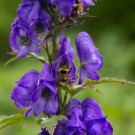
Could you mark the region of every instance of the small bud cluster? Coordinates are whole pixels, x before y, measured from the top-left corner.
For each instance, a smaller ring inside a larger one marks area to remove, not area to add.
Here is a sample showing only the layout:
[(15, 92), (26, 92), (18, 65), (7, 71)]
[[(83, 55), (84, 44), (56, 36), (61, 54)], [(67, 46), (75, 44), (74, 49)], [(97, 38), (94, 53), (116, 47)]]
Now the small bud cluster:
[[(42, 61), (44, 65), (41, 71), (39, 72), (36, 70), (31, 70), (25, 73), (16, 84), (11, 94), (11, 97), (14, 101), (15, 105), (19, 108), (28, 108), (24, 116), (30, 117), (32, 113), (36, 116), (43, 114), (48, 119), (54, 115), (65, 115), (67, 119), (60, 120), (54, 131), (54, 135), (112, 135), (113, 131), (112, 127), (106, 119), (108, 118), (104, 114), (101, 107), (95, 100), (91, 98), (87, 98), (81, 102), (77, 99), (71, 98), (75, 95), (76, 91), (73, 86), (77, 82), (80, 87), (85, 82), (84, 79), (85, 78), (92, 80), (99, 80), (100, 78), (98, 72), (102, 67), (103, 63), (103, 59), (98, 50), (95, 46), (90, 36), (87, 32), (80, 32), (76, 37), (75, 43), (79, 61), (80, 64), (77, 70), (74, 61), (75, 54), (71, 44), (70, 38), (68, 36), (64, 36), (64, 31), (79, 23), (79, 19), (85, 14), (84, 10), (90, 6), (96, 5), (93, 0), (23, 0), (17, 11), (18, 16), (12, 25), (12, 31), (10, 37), (10, 45), (12, 50), (17, 53), (17, 58), (21, 58), (26, 57), (32, 54), (39, 60), (41, 60), (39, 54), (41, 49), (45, 50), (49, 61)], [(39, 135), (50, 135), (50, 133), (44, 128)], [(64, 95), (62, 95), (62, 91), (66, 91)]]

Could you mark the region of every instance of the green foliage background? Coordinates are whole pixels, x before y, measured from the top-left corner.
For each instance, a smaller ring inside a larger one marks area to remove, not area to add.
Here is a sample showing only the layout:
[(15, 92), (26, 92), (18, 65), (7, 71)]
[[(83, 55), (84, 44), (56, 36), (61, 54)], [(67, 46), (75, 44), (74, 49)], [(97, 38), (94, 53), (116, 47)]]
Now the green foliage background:
[[(125, 78), (129, 80), (135, 81), (135, 0), (121, 0), (117, 1), (111, 0), (99, 0), (95, 7), (91, 7), (89, 11), (92, 15), (96, 15), (98, 18), (87, 18), (84, 24), (76, 27), (71, 30), (67, 31), (66, 35), (71, 36), (73, 46), (75, 42), (75, 37), (78, 32), (82, 31), (86, 31), (90, 34), (94, 41), (95, 45), (99, 48), (99, 52), (103, 55), (104, 59), (104, 64), (103, 68), (100, 72), (101, 77), (110, 77)], [(25, 110), (20, 110), (16, 108), (13, 102), (10, 98), (10, 94), (14, 86), (16, 81), (27, 71), (31, 69), (36, 69), (40, 71), (43, 66), (38, 61), (31, 59), (22, 59), (7, 66), (3, 64), (12, 56), (5, 54), (11, 51), (9, 45), (9, 37), (11, 29), (11, 24), (16, 16), (17, 16), (16, 11), (21, 0), (15, 0), (11, 1), (7, 0), (1, 0), (0, 3), (0, 66), (0, 115), (9, 115), (14, 114), (19, 112), (24, 113)], [(135, 135), (135, 86), (127, 85), (123, 84), (101, 84), (96, 86), (102, 91), (103, 95), (98, 94), (92, 91), (84, 91), (76, 96), (82, 101), (85, 97), (91, 97), (96, 99), (101, 105), (104, 111), (114, 128), (114, 135)], [(31, 134), (35, 135), (40, 132), (40, 127), (34, 126), (22, 128), (18, 125), (4, 129), (0, 130), (0, 135), (27, 135)]]

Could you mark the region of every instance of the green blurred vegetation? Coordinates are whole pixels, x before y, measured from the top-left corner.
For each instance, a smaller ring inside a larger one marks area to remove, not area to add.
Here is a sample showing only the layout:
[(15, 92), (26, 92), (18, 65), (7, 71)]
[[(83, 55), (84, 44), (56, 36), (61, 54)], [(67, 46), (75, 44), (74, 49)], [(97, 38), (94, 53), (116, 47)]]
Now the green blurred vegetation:
[[(117, 1), (111, 0), (99, 0), (95, 7), (91, 7), (89, 11), (92, 15), (96, 15), (96, 18), (87, 18), (85, 23), (70, 30), (66, 34), (70, 36), (72, 40), (73, 46), (75, 42), (75, 36), (78, 32), (82, 31), (86, 31), (90, 34), (94, 41), (95, 45), (99, 48), (99, 52), (103, 55), (104, 59), (104, 66), (100, 73), (101, 77), (110, 77), (125, 78), (129, 80), (135, 81), (135, 0), (121, 0)], [(18, 112), (22, 113), (26, 110), (20, 110), (15, 106), (13, 102), (10, 98), (10, 94), (15, 84), (15, 81), (19, 79), (25, 72), (31, 69), (36, 69), (40, 71), (43, 66), (38, 61), (29, 59), (22, 59), (7, 66), (4, 66), (4, 63), (12, 56), (5, 54), (11, 51), (9, 45), (9, 37), (11, 29), (11, 24), (16, 16), (17, 16), (16, 11), (21, 0), (17, 0), (11, 1), (7, 0), (1, 1), (0, 2), (0, 15), (1, 19), (0, 24), (0, 107), (0, 115), (7, 115), (14, 114)], [(114, 128), (114, 135), (134, 135), (135, 133), (135, 86), (118, 84), (105, 84), (97, 85), (100, 90), (105, 94), (101, 95), (91, 91), (84, 91), (76, 96), (82, 100), (86, 97), (92, 97), (96, 99), (102, 106), (104, 111)], [(40, 127), (30, 127), (22, 129), (18, 126), (13, 126), (9, 128), (1, 130), (0, 133), (2, 135), (23, 135), (23, 134), (27, 135), (31, 134), (35, 135), (40, 131)]]

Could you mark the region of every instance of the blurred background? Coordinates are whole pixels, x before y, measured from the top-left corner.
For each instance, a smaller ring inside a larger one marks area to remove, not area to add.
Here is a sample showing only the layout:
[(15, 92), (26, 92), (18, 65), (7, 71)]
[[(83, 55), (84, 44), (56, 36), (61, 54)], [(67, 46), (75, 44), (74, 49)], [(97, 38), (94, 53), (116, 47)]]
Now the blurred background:
[[(99, 48), (99, 52), (103, 55), (104, 59), (104, 64), (103, 68), (100, 72), (100, 77), (114, 77), (123, 79), (124, 77), (128, 80), (135, 81), (135, 0), (121, 0), (117, 1), (111, 0), (99, 0), (96, 4), (96, 6), (90, 8), (89, 12), (93, 15), (98, 16), (95, 18), (87, 18), (84, 24), (76, 27), (66, 33), (67, 36), (68, 34), (71, 38), (73, 46), (75, 42), (75, 36), (78, 32), (83, 31), (87, 31), (91, 36), (95, 44)], [(35, 60), (27, 59), (21, 59), (6, 66), (3, 64), (12, 57), (6, 53), (11, 51), (9, 45), (9, 37), (11, 30), (11, 24), (14, 20), (17, 15), (16, 10), (21, 0), (13, 0), (12, 2), (8, 0), (1, 1), (0, 2), (0, 59), (0, 115), (9, 115), (14, 114), (19, 112), (22, 113), (26, 110), (20, 110), (15, 106), (13, 102), (10, 98), (10, 94), (14, 86), (16, 81), (27, 71), (31, 69), (36, 69), (40, 71), (42, 67), (42, 64)], [(114, 129), (114, 135), (135, 135), (135, 86), (124, 84), (109, 83), (111, 84), (101, 84), (96, 86), (102, 91), (103, 95), (98, 94), (92, 91), (84, 91), (76, 96), (82, 101), (86, 96), (94, 98), (100, 103), (105, 113), (108, 117), (108, 120), (112, 125)], [(34, 126), (32, 127), (22, 128), (18, 125), (4, 129), (0, 130), (0, 135), (28, 135), (30, 134), (35, 135), (40, 132), (40, 128)]]

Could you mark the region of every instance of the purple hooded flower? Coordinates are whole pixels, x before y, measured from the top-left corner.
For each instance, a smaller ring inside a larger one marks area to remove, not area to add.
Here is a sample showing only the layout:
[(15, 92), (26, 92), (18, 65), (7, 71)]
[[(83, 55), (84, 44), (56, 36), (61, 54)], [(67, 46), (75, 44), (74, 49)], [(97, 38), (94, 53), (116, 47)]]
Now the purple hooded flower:
[(106, 135), (112, 135), (113, 133), (113, 129), (109, 122), (106, 119), (106, 117), (103, 112), (101, 107), (100, 106), (95, 100), (91, 98), (89, 98), (85, 99), (82, 103), (82, 107), (81, 105), (83, 116), (83, 121), (85, 124), (86, 125), (88, 134), (93, 135), (97, 135), (101, 134)]
[[(38, 77), (37, 79), (37, 77), (39, 73), (35, 70), (31, 70), (29, 71), (22, 76), (22, 77), (17, 83), (11, 94), (11, 97), (14, 101), (15, 105), (19, 108), (20, 108), (31, 107), (32, 106), (32, 93), (36, 90), (37, 82)], [(30, 110), (27, 111), (26, 114), (28, 117), (31, 110), (32, 109), (31, 108), (30, 109)]]
[(48, 83), (47, 83), (43, 81), (41, 81), (35, 92), (33, 94), (32, 99), (34, 103), (33, 106), (33, 110), (35, 115), (39, 115), (41, 113), (45, 111), (47, 113), (51, 114), (55, 114), (57, 112), (58, 108), (57, 93), (57, 89)]
[(31, 37), (30, 33), (29, 33), (28, 29), (25, 28), (21, 26), (17, 26), (13, 25), (13, 29), (11, 34), (10, 37), (10, 45), (12, 50), (19, 53), (17, 56), (19, 58), (26, 56), (29, 52), (30, 51), (37, 53), (39, 53), (40, 52), (37, 42), (34, 41)]
[(113, 129), (109, 122), (107, 122), (105, 118), (101, 118), (103, 119), (96, 119), (88, 122), (87, 124), (88, 132), (87, 130), (88, 134), (89, 135), (101, 135), (99, 134), (106, 135), (113, 135)]
[(32, 20), (34, 21), (31, 21), (29, 29), (30, 29), (30, 32), (33, 38), (33, 39), (37, 40), (40, 44), (44, 44), (45, 43), (45, 39), (47, 35), (48, 35), (50, 31), (49, 32), (50, 26), (50, 20), (51, 22), (50, 18), (51, 19), (48, 13), (42, 10), (40, 10), (38, 18), (34, 19)]
[(78, 54), (79, 60), (80, 58), (81, 66), (79, 73), (79, 84), (82, 84), (84, 80), (84, 76), (85, 76), (90, 79), (95, 80), (99, 80), (100, 77), (99, 77), (97, 73), (102, 67), (103, 63), (103, 59), (102, 57), (99, 53), (97, 48), (95, 47), (93, 42), (91, 38), (88, 33), (84, 32), (80, 32), (77, 36), (76, 41), (76, 46)]
[(44, 44), (45, 43), (45, 39), (46, 37), (49, 33), (49, 32), (44, 22), (45, 21), (43, 21), (39, 19), (38, 19), (34, 21), (33, 21), (30, 26), (30, 32), (32, 35), (33, 39), (34, 39), (41, 44)]
[(67, 125), (66, 125), (68, 132), (68, 134), (73, 135), (86, 135), (84, 134), (93, 135), (101, 135), (99, 134), (107, 135), (111, 135), (113, 134), (113, 130), (112, 127), (108, 121), (107, 123), (106, 117), (103, 112), (101, 107), (99, 105), (94, 99), (88, 98), (81, 103), (79, 100), (75, 99), (72, 100), (67, 109), (67, 114), (66, 114), (69, 120), (67, 121)]
[(52, 67), (52, 72), (57, 82), (62, 81), (60, 82), (74, 83), (76, 80), (75, 71), (76, 73), (76, 68), (74, 64), (70, 58), (67, 54), (64, 54), (60, 56), (54, 63)]
[(59, 57), (64, 54), (68, 55), (71, 59), (73, 62), (74, 58), (74, 55), (75, 57), (74, 52), (74, 51), (71, 44), (70, 38), (67, 36), (65, 37), (61, 34), (59, 38), (59, 43), (60, 45), (58, 57), (59, 55)]
[(69, 120), (68, 121), (66, 127), (67, 125), (68, 133), (70, 135), (85, 135), (86, 129), (84, 124), (82, 120), (81, 104), (82, 103), (78, 100), (76, 99), (73, 99), (69, 105), (67, 109), (67, 114), (66, 114)]
[(30, 22), (38, 18), (39, 17), (39, 13), (41, 9), (41, 6), (39, 0), (33, 0), (35, 1), (27, 0), (29, 1), (24, 0), (23, 3), (23, 5), (22, 3), (17, 11), (18, 14), (20, 19), (24, 24), (24, 25), (29, 26)]
[(61, 0), (63, 1), (59, 0), (57, 2), (59, 8), (60, 14), (64, 17), (70, 16), (72, 11), (72, 7), (74, 3), (74, 0)]
[[(76, 16), (77, 15), (81, 15), (79, 14), (83, 12), (83, 8), (88, 8), (88, 6), (94, 6), (95, 5), (94, 1), (95, 2), (94, 0), (62, 0), (64, 1), (58, 0), (57, 4), (59, 8), (60, 12), (60, 14), (64, 17), (70, 16), (68, 17), (72, 16), (73, 18), (74, 14)], [(71, 19), (72, 21), (72, 18)]]

